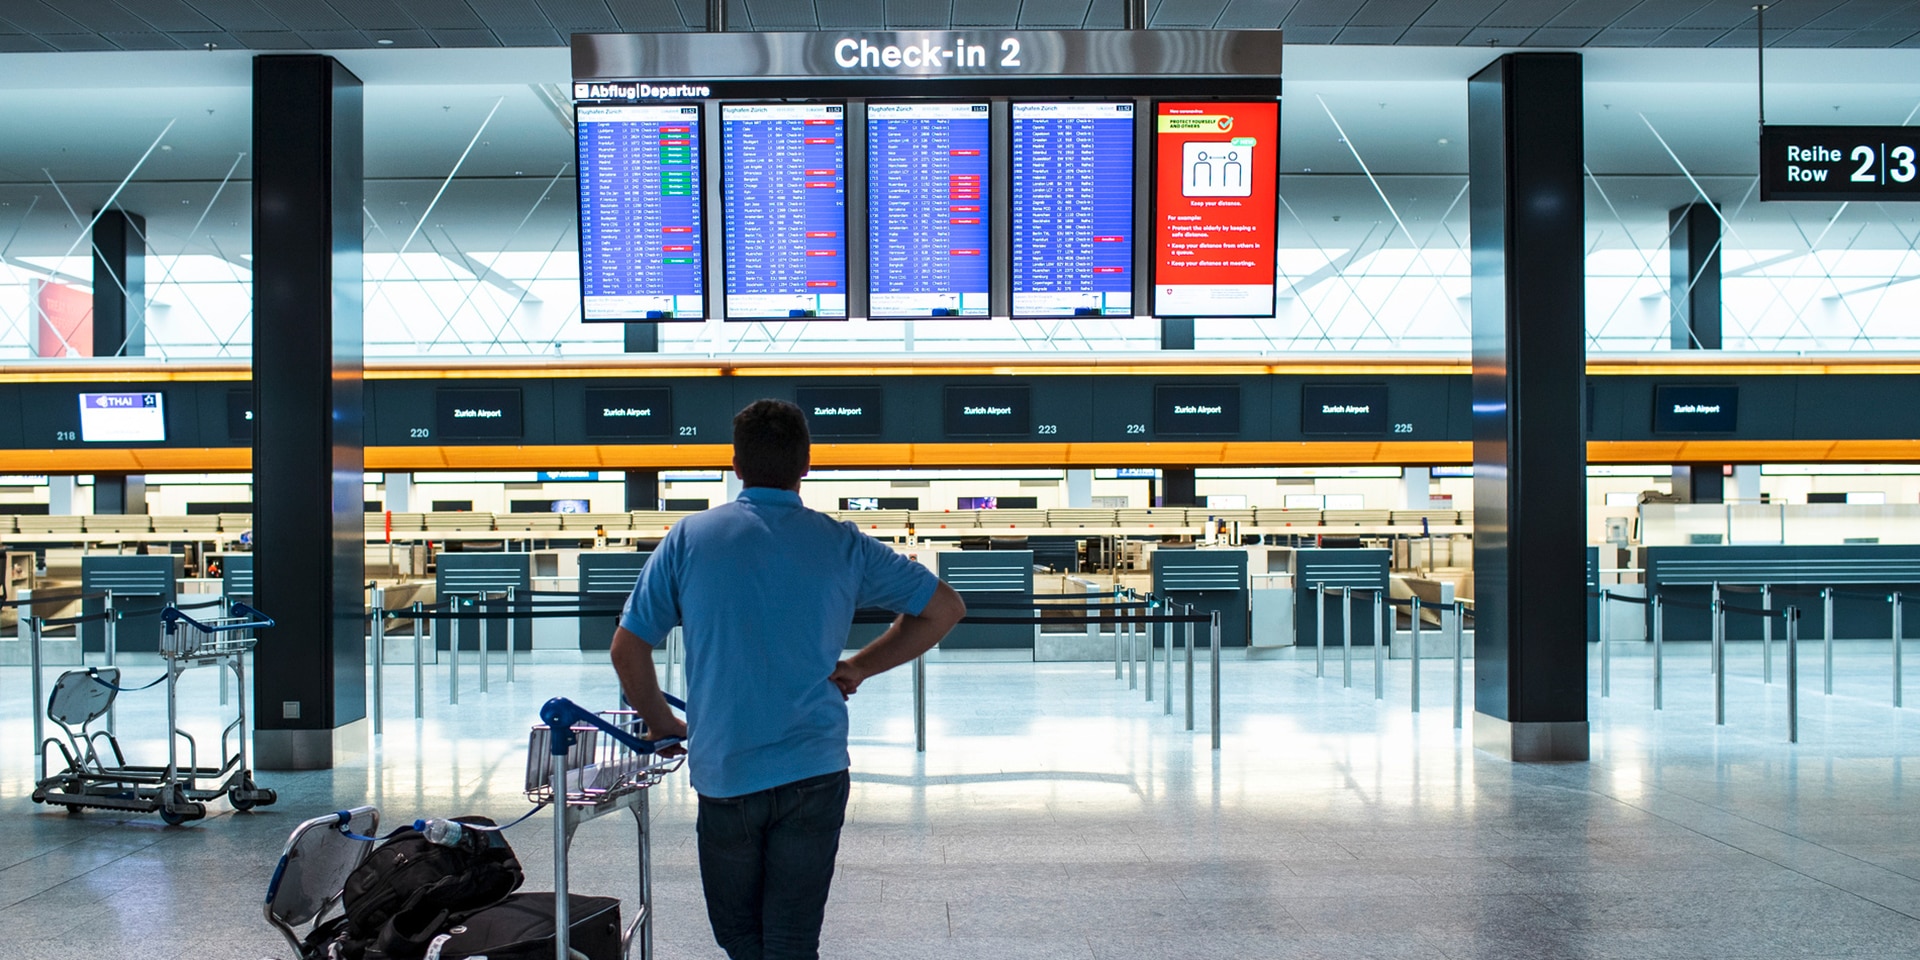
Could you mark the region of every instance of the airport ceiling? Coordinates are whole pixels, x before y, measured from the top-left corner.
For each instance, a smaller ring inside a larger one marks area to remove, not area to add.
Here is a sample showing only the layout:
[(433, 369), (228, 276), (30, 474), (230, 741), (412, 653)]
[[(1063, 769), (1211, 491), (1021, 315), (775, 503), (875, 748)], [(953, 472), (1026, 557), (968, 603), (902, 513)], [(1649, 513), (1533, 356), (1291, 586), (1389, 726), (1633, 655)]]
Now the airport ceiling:
[[(381, 46), (449, 48), (563, 46), (571, 33), (702, 30), (706, 15), (705, 0), (84, 0), (7, 0), (0, 4), (0, 52), (206, 49), (209, 45), (228, 50), (351, 49)], [(1754, 42), (1752, 0), (1149, 0), (1150, 26), (1170, 28), (1283, 28), (1291, 44), (1539, 47), (1683, 47), (1751, 46)], [(731, 29), (762, 30), (1005, 28), (1119, 28), (1122, 0), (728, 0)], [(1796, 47), (1894, 48), (1920, 46), (1920, 4), (1906, 0), (1774, 0), (1768, 14), (1769, 45)]]

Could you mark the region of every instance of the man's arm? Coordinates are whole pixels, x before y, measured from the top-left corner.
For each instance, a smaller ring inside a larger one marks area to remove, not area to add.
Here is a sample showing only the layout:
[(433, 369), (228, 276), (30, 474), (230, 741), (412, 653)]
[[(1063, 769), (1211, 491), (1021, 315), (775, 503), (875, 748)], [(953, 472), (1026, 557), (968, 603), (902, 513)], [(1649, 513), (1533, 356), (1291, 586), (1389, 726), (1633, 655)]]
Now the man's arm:
[(831, 677), (844, 695), (851, 696), (865, 679), (892, 669), (915, 659), (937, 644), (966, 614), (965, 602), (950, 586), (943, 582), (938, 584), (932, 597), (918, 615), (903, 614), (878, 638), (851, 657), (838, 664)]
[(610, 656), (622, 689), (630, 703), (644, 721), (649, 735), (654, 739), (687, 737), (686, 724), (672, 712), (660, 688), (653, 658), (653, 647), (624, 627), (617, 627), (612, 641)]

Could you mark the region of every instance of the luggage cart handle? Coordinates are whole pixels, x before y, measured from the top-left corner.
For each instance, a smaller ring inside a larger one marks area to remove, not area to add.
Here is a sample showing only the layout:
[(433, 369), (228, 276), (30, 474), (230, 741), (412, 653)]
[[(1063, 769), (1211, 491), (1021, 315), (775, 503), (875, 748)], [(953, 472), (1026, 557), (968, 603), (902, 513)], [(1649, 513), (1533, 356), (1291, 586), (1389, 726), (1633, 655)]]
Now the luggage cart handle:
[(207, 624), (193, 618), (174, 606), (169, 606), (161, 611), (161, 616), (169, 634), (174, 630), (179, 622), (184, 622), (208, 633), (217, 633), (273, 627), (276, 623), (274, 619), (241, 602), (234, 602), (229, 611), (235, 616), (245, 618), (242, 622)]
[[(574, 745), (577, 739), (572, 728), (577, 724), (589, 725), (607, 733), (620, 743), (641, 754), (653, 754), (664, 748), (684, 743), (683, 738), (665, 738), (650, 741), (637, 738), (600, 718), (597, 714), (584, 709), (566, 698), (552, 698), (543, 706), (539, 715), (550, 731), (550, 752), (556, 756), (565, 755)], [(663, 694), (670, 706), (685, 711), (685, 702), (669, 694)]]

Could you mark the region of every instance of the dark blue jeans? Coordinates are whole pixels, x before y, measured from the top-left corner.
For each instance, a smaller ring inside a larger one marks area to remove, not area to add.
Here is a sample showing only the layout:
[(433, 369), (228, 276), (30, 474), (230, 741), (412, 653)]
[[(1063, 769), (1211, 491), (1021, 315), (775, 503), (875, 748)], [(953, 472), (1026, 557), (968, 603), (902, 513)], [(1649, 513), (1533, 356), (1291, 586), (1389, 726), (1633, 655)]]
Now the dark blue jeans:
[(709, 918), (717, 942), (732, 960), (817, 960), (819, 939), (849, 793), (849, 774), (842, 770), (737, 797), (699, 799), (697, 827), (699, 863)]

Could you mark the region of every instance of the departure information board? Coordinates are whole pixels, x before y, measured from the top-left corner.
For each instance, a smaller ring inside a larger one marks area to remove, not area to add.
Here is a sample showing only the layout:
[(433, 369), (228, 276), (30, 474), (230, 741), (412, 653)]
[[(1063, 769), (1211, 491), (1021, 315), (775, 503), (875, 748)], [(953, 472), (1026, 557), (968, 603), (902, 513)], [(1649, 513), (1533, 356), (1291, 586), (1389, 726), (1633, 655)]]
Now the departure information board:
[(847, 317), (845, 104), (833, 103), (788, 103), (721, 105), (727, 315), (729, 319), (842, 319)]
[(1131, 316), (1133, 277), (1134, 103), (1069, 102), (1012, 104), (1012, 313), (1014, 317)]
[(702, 215), (701, 108), (697, 105), (637, 105), (633, 106), (580, 106), (576, 118), (579, 183), (582, 316), (587, 321), (702, 319), (706, 315)]
[(1154, 312), (1163, 317), (1272, 317), (1275, 312), (1279, 104), (1273, 101), (1211, 102), (1161, 102), (1156, 105), (1155, 150), (1155, 233)]
[(167, 439), (164, 395), (157, 392), (83, 393), (79, 395), (80, 417), (80, 440), (85, 443), (112, 442), (163, 442)]
[(988, 317), (990, 280), (989, 201), (991, 128), (987, 103), (875, 103), (868, 104), (869, 315), (876, 318), (951, 317)]

